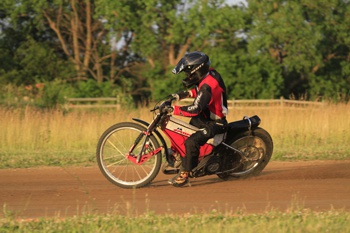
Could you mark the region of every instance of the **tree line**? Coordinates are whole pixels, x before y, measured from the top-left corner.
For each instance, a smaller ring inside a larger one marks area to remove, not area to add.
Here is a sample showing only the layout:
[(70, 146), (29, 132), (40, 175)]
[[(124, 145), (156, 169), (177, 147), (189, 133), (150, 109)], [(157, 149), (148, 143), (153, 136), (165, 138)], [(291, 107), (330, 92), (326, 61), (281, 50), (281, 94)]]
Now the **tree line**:
[[(3, 0), (0, 4), (0, 83), (2, 91), (1, 98), (20, 95), (40, 96), (47, 99), (45, 104), (53, 104), (63, 96), (80, 97), (118, 96), (121, 102), (142, 102), (159, 99), (182, 88), (181, 83), (183, 76), (171, 74), (171, 70), (186, 52), (195, 51), (202, 51), (208, 54), (214, 68), (220, 72), (226, 82), (229, 98), (244, 99), (278, 98), (282, 96), (286, 98), (323, 99), (339, 101), (348, 101), (350, 92), (350, 3), (346, 0), (250, 0), (238, 5), (227, 5), (224, 0), (56, 0)], [(44, 83), (43, 88), (36, 88), (38, 83)]]

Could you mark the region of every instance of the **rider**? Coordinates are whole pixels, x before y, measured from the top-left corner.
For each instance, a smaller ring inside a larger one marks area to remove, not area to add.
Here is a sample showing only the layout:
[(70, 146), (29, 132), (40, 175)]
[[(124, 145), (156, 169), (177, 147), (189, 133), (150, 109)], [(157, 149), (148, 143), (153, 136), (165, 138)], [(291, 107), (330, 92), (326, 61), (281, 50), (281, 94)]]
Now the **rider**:
[(225, 133), (227, 126), (226, 116), (228, 112), (227, 105), (226, 87), (219, 73), (214, 69), (209, 67), (211, 63), (208, 56), (201, 52), (192, 52), (185, 55), (178, 63), (172, 71), (175, 75), (184, 72), (186, 76), (183, 80), (183, 85), (187, 88), (194, 86), (194, 88), (186, 91), (182, 91), (171, 95), (178, 100), (189, 97), (194, 98), (194, 102), (188, 106), (173, 106), (173, 114), (187, 117), (191, 117), (190, 124), (199, 128), (200, 130), (191, 135), (185, 142), (185, 146), (186, 154), (184, 158), (179, 172), (174, 178), (168, 181), (175, 187), (180, 187), (188, 183), (189, 174), (192, 169), (197, 166), (200, 147), (204, 145), (208, 139), (213, 138), (216, 134)]

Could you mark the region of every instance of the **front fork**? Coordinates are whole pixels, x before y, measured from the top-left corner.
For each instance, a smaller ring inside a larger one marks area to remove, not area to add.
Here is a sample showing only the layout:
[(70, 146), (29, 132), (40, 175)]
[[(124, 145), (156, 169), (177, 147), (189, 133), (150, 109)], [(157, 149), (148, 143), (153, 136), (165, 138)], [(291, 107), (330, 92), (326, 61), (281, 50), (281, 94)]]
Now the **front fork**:
[[(149, 142), (151, 134), (157, 125), (159, 121), (161, 116), (159, 114), (148, 127), (146, 131), (142, 131), (136, 139), (134, 143), (130, 149), (127, 156), (128, 160), (136, 164), (141, 164), (145, 162), (154, 155), (160, 152), (163, 148), (161, 145), (160, 147), (155, 149), (147, 154), (143, 154), (149, 147)], [(139, 144), (143, 137), (144, 137), (144, 139), (142, 143), (141, 149), (138, 155), (136, 157), (133, 153), (134, 150), (138, 144)]]
[[(127, 159), (135, 164), (139, 165), (145, 162), (149, 159), (154, 155), (159, 153), (163, 148), (162, 146), (153, 150), (146, 154), (146, 150), (149, 149), (150, 145), (149, 146), (150, 135), (147, 134), (147, 132), (141, 132), (137, 139), (136, 139), (134, 143), (130, 149), (127, 155), (126, 154)], [(142, 137), (144, 137), (144, 139), (142, 143), (141, 149), (137, 156), (133, 153), (133, 151), (141, 141)]]

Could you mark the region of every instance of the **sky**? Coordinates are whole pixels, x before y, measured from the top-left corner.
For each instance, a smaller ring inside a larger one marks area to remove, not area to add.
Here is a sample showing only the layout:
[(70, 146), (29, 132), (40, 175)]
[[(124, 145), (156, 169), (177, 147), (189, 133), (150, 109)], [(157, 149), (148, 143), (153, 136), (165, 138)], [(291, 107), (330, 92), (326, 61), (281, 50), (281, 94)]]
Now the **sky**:
[(228, 4), (232, 4), (236, 5), (240, 3), (241, 2), (245, 3), (247, 1), (243, 0), (225, 0)]

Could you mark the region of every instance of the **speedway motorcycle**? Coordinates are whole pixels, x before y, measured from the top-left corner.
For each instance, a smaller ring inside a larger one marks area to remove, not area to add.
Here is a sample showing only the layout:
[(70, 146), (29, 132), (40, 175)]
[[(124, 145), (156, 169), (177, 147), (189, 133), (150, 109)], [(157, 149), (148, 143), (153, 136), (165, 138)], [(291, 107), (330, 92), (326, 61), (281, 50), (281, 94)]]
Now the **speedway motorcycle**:
[[(99, 168), (104, 176), (112, 183), (123, 188), (139, 188), (150, 184), (160, 171), (166, 174), (172, 174), (177, 173), (181, 165), (181, 160), (185, 155), (185, 148), (184, 143), (187, 138), (199, 129), (173, 116), (167, 110), (169, 106), (165, 106), (176, 99), (170, 98), (158, 104), (150, 111), (154, 113), (153, 121), (148, 123), (140, 119), (132, 118), (134, 122), (122, 122), (111, 126), (103, 133), (98, 142), (96, 156)], [(261, 119), (256, 115), (251, 117), (245, 117), (241, 120), (229, 123), (227, 132), (217, 135), (200, 148), (198, 165), (190, 173), (190, 177), (195, 178), (210, 175), (215, 175), (224, 180), (232, 178), (246, 178), (257, 175), (266, 167), (273, 153), (273, 142), (269, 133), (259, 126)], [(164, 157), (166, 162), (161, 162)]]

